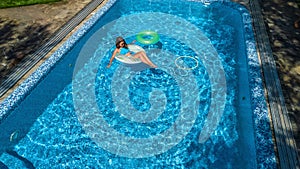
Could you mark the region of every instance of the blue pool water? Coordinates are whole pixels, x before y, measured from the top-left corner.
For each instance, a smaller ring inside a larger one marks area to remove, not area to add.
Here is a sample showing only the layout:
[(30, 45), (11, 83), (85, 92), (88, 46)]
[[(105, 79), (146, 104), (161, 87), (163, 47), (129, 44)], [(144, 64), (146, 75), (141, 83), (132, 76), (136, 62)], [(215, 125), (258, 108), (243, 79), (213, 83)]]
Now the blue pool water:
[[(22, 97), (6, 119), (0, 123), (1, 130), (0, 164), (13, 168), (25, 168), (31, 166), (38, 168), (106, 168), (264, 168), (275, 168), (275, 163), (272, 144), (267, 140), (261, 140), (256, 128), (255, 106), (251, 105), (252, 87), (248, 85), (252, 78), (248, 76), (249, 49), (245, 49), (248, 43), (243, 22), (245, 15), (241, 15), (234, 7), (233, 3), (221, 3), (217, 2), (206, 5), (200, 2), (176, 0), (168, 1), (155, 1), (121, 0), (116, 2), (110, 0), (104, 8), (112, 7), (102, 15), (101, 9), (97, 14), (101, 13), (101, 17), (87, 32), (76, 34), (80, 39), (74, 43), (68, 41), (60, 50), (66, 50), (62, 57), (30, 91), (28, 95)], [(160, 37), (159, 43), (149, 45), (137, 44), (143, 47), (149, 57), (159, 68), (152, 69), (141, 63), (133, 65), (125, 64), (115, 60), (110, 69), (106, 68), (114, 48), (114, 41), (117, 36), (123, 36), (127, 42), (133, 41), (138, 33), (145, 30), (156, 31)], [(270, 140), (270, 131), (263, 134)], [(266, 144), (258, 146), (258, 142)], [(265, 159), (262, 163), (261, 156)], [(254, 95), (260, 95), (257, 91)]]

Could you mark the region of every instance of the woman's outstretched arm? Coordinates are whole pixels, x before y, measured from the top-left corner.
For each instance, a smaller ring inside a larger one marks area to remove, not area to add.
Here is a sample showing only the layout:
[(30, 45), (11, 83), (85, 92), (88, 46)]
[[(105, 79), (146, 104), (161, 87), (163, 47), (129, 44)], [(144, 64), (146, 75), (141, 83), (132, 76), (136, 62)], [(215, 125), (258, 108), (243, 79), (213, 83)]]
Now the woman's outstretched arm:
[(115, 49), (111, 57), (108, 65), (107, 64), (107, 68), (110, 68), (111, 65), (113, 60), (114, 60), (115, 57), (118, 51), (118, 49)]

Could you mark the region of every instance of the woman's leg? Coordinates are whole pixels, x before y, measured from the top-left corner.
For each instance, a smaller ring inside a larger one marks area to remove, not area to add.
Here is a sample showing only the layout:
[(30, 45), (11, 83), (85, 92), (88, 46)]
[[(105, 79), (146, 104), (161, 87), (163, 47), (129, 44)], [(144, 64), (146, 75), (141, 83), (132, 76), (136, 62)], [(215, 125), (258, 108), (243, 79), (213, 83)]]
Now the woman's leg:
[(154, 64), (152, 62), (147, 56), (145, 52), (139, 52), (135, 54), (134, 53), (134, 57), (138, 58), (144, 63), (150, 66), (151, 67), (155, 68), (158, 67)]

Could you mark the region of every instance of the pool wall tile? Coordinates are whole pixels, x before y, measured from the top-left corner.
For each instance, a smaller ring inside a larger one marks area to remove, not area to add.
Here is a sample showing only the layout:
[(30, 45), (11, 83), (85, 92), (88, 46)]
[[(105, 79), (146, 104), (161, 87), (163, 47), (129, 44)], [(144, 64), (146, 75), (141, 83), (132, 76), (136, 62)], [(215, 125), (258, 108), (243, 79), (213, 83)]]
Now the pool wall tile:
[(249, 81), (251, 97), (251, 104), (252, 108), (255, 127), (256, 147), (257, 160), (258, 168), (264, 169), (268, 168), (272, 169), (277, 168), (275, 153), (274, 148), (274, 144), (272, 138), (271, 126), (270, 121), (265, 94), (262, 77), (262, 71), (257, 51), (252, 25), (252, 20), (251, 16), (246, 8), (239, 4), (235, 3), (225, 3), (234, 9), (239, 10), (243, 18), (245, 35), (246, 49), (247, 55), (248, 57)]

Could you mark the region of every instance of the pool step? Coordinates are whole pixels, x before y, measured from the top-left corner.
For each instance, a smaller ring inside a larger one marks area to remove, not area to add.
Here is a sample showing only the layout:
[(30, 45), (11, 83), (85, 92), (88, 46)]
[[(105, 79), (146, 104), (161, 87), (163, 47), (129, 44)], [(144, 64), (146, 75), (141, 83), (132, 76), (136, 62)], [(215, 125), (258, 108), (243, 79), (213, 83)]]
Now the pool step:
[[(24, 164), (22, 163), (23, 162), (14, 157), (6, 153), (3, 153), (0, 157), (0, 162), (1, 160), (0, 167), (2, 169), (2, 168), (5, 169), (5, 167), (11, 168), (25, 168)], [(2, 167), (3, 165), (4, 167)]]
[[(34, 165), (27, 159), (18, 154), (16, 151), (11, 150), (7, 150), (5, 154), (4, 152), (1, 157), (0, 155), (0, 169), (17, 168), (22, 168), (35, 169)], [(1, 162), (2, 161), (4, 162)]]
[(0, 168), (3, 169), (9, 169), (5, 164), (0, 161)]

